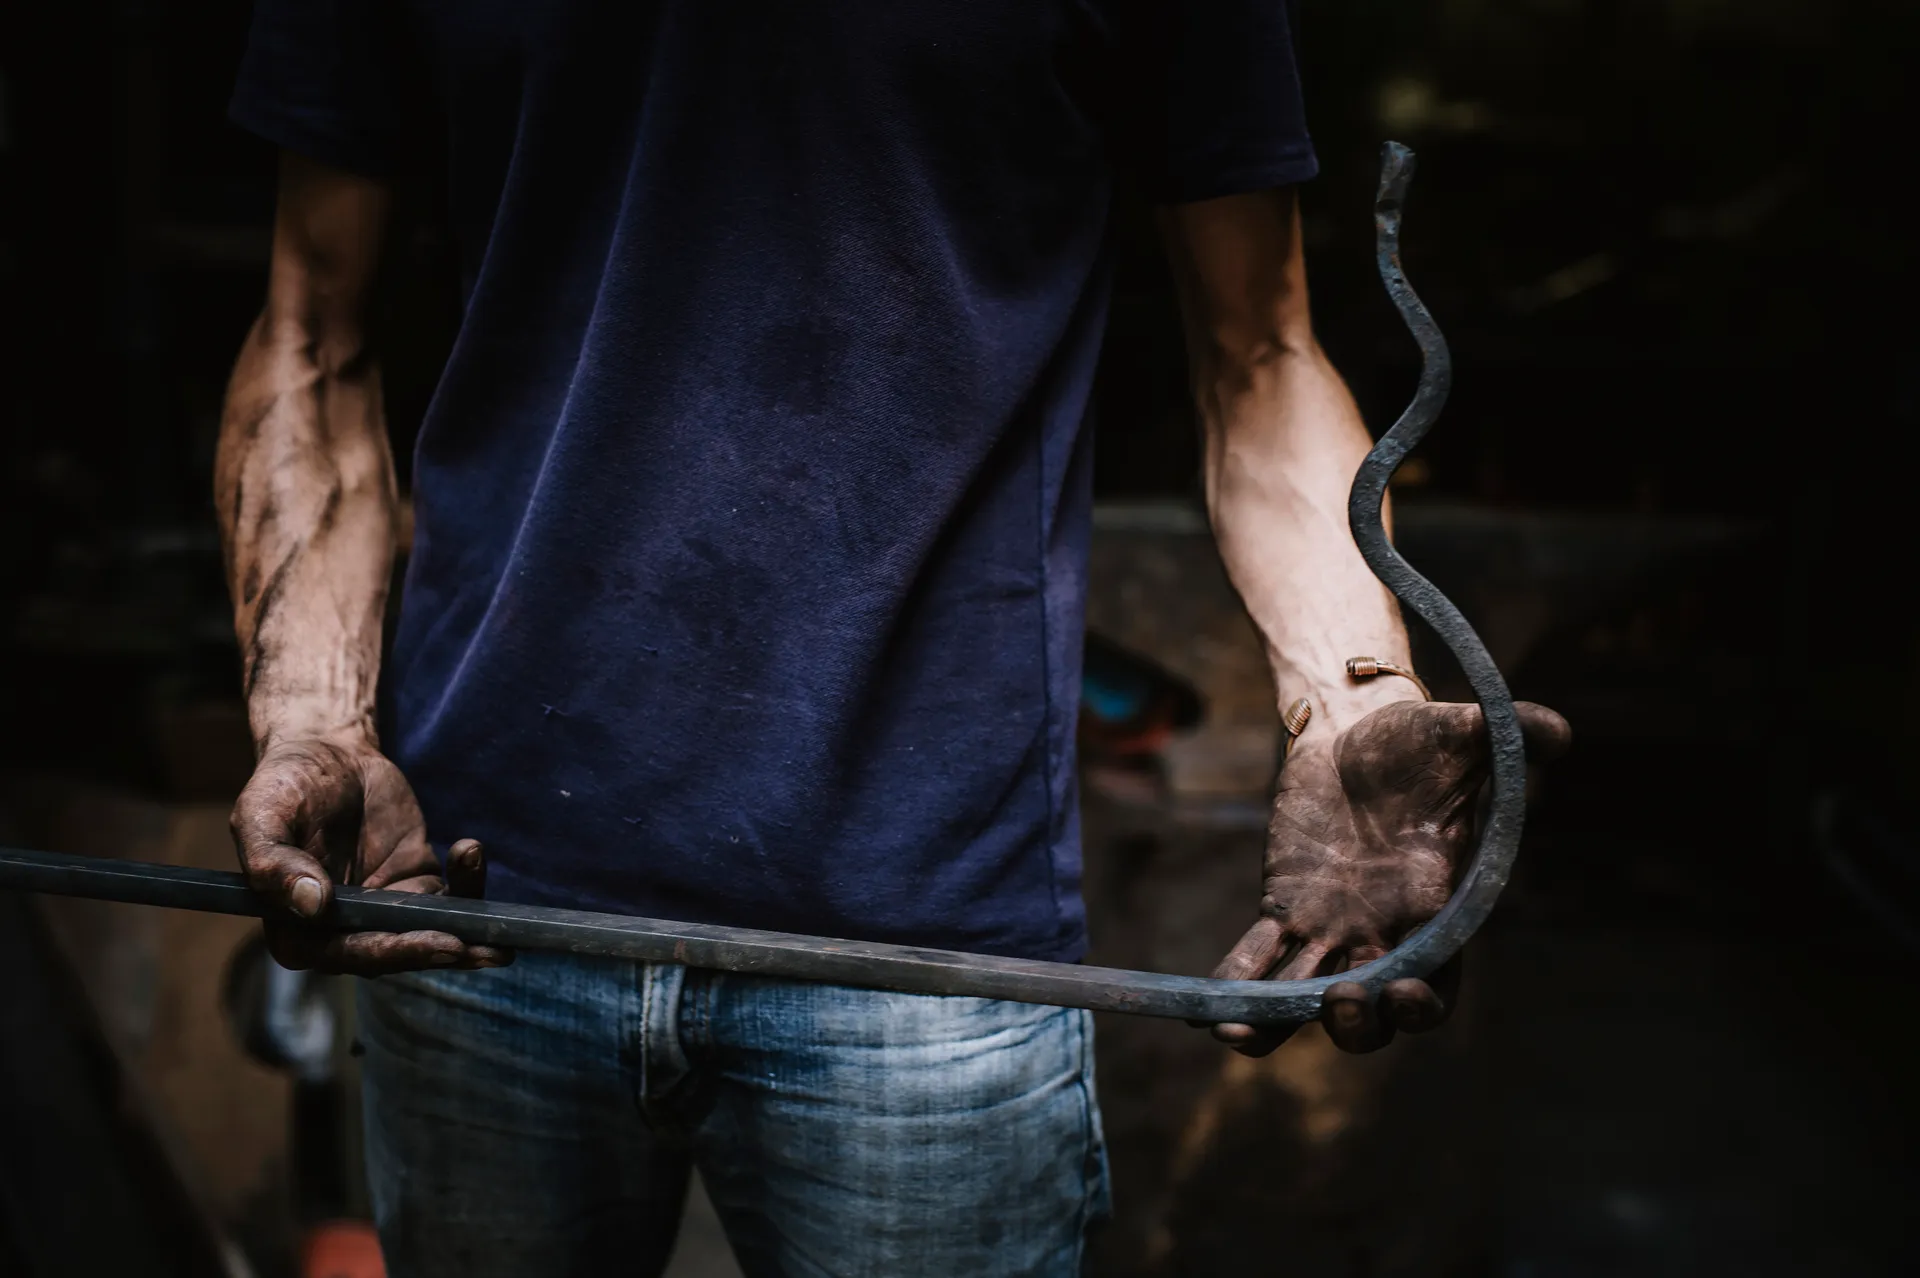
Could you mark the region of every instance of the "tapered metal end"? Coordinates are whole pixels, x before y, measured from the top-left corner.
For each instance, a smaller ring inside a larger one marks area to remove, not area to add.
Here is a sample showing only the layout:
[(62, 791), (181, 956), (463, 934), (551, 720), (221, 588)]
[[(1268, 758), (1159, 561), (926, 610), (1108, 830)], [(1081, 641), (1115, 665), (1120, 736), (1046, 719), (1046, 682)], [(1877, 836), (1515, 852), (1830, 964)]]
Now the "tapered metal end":
[(1376, 212), (1397, 212), (1417, 166), (1416, 154), (1409, 148), (1399, 142), (1389, 141), (1383, 144), (1380, 182), (1376, 199)]

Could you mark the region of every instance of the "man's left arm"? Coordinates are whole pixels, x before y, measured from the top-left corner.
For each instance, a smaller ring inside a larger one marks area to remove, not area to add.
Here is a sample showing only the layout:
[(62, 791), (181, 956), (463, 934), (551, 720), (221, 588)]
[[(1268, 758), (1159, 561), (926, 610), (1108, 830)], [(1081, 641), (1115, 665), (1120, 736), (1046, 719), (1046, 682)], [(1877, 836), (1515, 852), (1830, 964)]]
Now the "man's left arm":
[[(1476, 798), (1488, 767), (1477, 705), (1424, 703), (1409, 681), (1389, 676), (1360, 682), (1347, 676), (1346, 659), (1361, 655), (1410, 667), (1408, 640), (1395, 601), (1362, 561), (1346, 525), (1347, 493), (1371, 442), (1353, 399), (1313, 335), (1295, 191), (1283, 188), (1168, 207), (1160, 217), (1184, 322), (1192, 386), (1203, 436), (1207, 509), (1224, 563), (1265, 642), (1282, 708), (1305, 697), (1313, 713), (1279, 776), (1258, 919), (1215, 972), (1221, 978), (1285, 980), (1337, 972), (1381, 956), (1440, 909), (1471, 841)], [(1433, 1029), (1452, 1011), (1450, 980), (1390, 983), (1377, 1003), (1355, 982), (1329, 990), (1323, 1020), (1333, 1041), (1349, 1051), (1373, 1050), (1397, 1032)], [(1520, 702), (1522, 724), (1534, 757), (1558, 753), (1570, 739), (1566, 722), (1546, 708)], [(1214, 1035), (1247, 1054), (1264, 1055), (1286, 1035), (1243, 1025), (1221, 1025)]]

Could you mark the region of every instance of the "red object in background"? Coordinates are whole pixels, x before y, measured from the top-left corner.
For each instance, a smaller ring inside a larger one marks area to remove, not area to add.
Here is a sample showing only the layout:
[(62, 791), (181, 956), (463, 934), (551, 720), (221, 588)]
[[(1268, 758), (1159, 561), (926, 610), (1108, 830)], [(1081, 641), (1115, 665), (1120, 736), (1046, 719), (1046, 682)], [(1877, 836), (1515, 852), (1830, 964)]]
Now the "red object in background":
[(1160, 753), (1176, 732), (1197, 725), (1204, 716), (1204, 706), (1195, 687), (1150, 659), (1090, 631), (1085, 640), (1080, 710), (1077, 734), (1083, 781), (1092, 789), (1112, 799), (1134, 804), (1151, 804), (1166, 798), (1166, 774)]
[(337, 1220), (318, 1224), (309, 1230), (303, 1243), (300, 1270), (301, 1278), (385, 1278), (386, 1271), (376, 1232), (369, 1222), (355, 1220)]
[(1081, 710), (1078, 723), (1079, 744), (1083, 760), (1091, 763), (1140, 762), (1157, 755), (1176, 731), (1196, 726), (1204, 716), (1204, 707), (1196, 688), (1151, 659), (1088, 631), (1084, 648)]

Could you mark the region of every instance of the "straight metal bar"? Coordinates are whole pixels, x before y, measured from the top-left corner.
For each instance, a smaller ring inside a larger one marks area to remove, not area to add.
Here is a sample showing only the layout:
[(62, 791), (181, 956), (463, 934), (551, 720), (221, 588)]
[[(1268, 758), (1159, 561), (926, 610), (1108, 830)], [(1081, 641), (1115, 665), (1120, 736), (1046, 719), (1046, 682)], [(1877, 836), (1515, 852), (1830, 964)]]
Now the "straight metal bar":
[[(934, 994), (963, 995), (1184, 1018), (1265, 1023), (1311, 1019), (1331, 978), (1313, 982), (1230, 982), (711, 925), (695, 924), (459, 898), (340, 887), (326, 923), (344, 930), (442, 930), (470, 943), (685, 964), (702, 968)], [(238, 873), (0, 848), (0, 887), (250, 917), (266, 911)]]

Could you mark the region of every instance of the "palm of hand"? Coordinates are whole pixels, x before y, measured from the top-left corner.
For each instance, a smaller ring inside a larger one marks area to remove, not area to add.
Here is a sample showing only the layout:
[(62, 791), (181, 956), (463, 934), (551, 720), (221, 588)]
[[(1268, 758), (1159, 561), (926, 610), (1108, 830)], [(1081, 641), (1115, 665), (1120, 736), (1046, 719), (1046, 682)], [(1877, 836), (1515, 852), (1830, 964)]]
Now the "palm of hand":
[[(1261, 916), (1214, 971), (1217, 978), (1294, 980), (1359, 966), (1387, 952), (1443, 908), (1471, 839), (1475, 805), (1488, 768), (1479, 708), (1470, 704), (1403, 702), (1381, 707), (1338, 735), (1303, 742), (1287, 760), (1276, 797), (1264, 864)], [(1368, 1051), (1388, 1043), (1396, 1030), (1431, 1030), (1450, 1014), (1457, 963), (1450, 963), (1429, 982), (1410, 978), (1389, 982), (1380, 993), (1380, 1008), (1360, 982), (1341, 982), (1328, 989), (1323, 1020), (1336, 1044), (1349, 1051)], [(1553, 758), (1568, 747), (1571, 731), (1559, 714), (1533, 703), (1517, 702), (1530, 757)], [(1250, 1056), (1268, 1053), (1290, 1034), (1290, 1028), (1220, 1025), (1214, 1035)]]
[(1434, 722), (1453, 708), (1410, 702), (1384, 707), (1336, 738), (1299, 749), (1288, 760), (1275, 801), (1264, 866), (1262, 915), (1280, 926), (1291, 954), (1290, 975), (1310, 976), (1327, 965), (1358, 965), (1379, 956), (1440, 910), (1450, 894), (1456, 866), (1469, 844), (1474, 795), (1482, 779), (1479, 753)]

